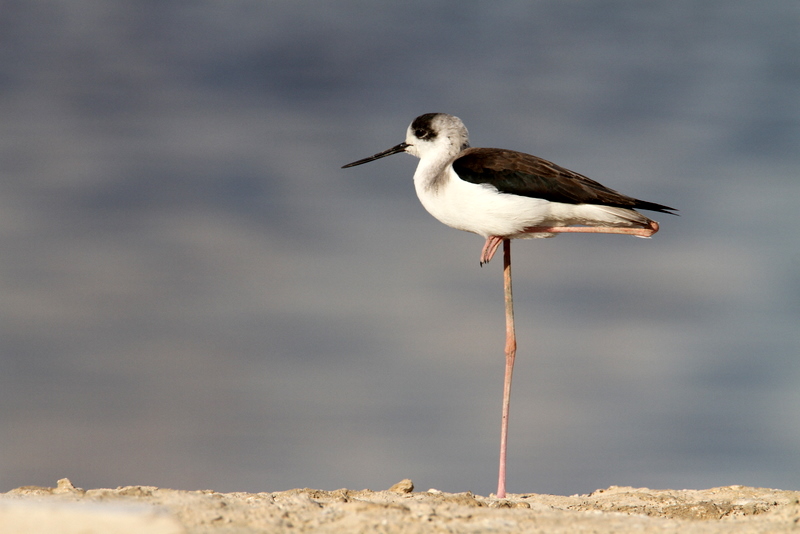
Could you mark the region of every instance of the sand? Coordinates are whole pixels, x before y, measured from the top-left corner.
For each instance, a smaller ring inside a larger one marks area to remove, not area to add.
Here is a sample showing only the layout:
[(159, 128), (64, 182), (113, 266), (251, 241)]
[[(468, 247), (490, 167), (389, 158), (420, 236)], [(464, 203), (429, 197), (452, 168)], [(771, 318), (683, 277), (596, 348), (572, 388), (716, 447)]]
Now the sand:
[(465, 493), (446, 493), (435, 490), (415, 491), (411, 480), (405, 480), (384, 491), (342, 489), (334, 491), (306, 489), (257, 493), (220, 493), (210, 490), (190, 491), (138, 486), (86, 490), (74, 487), (68, 479), (61, 479), (55, 488), (25, 486), (0, 495), (0, 531), (4, 534), (51, 532), (89, 534), (102, 532), (164, 534), (197, 533), (468, 533), (512, 532), (517, 533), (615, 533), (670, 532), (693, 533), (724, 532), (745, 533), (800, 532), (800, 492), (736, 486), (697, 490), (658, 490), (614, 486), (585, 495), (562, 496), (538, 494), (513, 494), (504, 500)]

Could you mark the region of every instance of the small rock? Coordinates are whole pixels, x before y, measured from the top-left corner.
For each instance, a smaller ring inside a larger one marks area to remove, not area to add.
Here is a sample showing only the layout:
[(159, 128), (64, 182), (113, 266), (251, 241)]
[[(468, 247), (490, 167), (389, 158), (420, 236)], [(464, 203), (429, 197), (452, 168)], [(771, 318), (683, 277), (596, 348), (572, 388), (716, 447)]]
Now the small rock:
[(414, 488), (413, 482), (409, 479), (405, 479), (390, 487), (388, 491), (401, 494), (405, 494), (413, 492)]
[(82, 490), (75, 487), (68, 478), (62, 478), (57, 481), (57, 487), (52, 492), (56, 494), (65, 493), (82, 493)]

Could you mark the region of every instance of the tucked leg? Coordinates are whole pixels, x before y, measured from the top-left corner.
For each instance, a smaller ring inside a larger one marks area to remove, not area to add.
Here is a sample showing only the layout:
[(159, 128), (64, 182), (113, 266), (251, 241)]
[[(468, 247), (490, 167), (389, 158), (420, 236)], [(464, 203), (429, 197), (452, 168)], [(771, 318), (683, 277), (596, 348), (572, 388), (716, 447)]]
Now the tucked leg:
[[(655, 221), (650, 220), (647, 227), (640, 228), (624, 227), (603, 227), (581, 226), (555, 227), (529, 227), (524, 230), (525, 233), (597, 233), (614, 234), (631, 235), (639, 237), (650, 237), (659, 230), (659, 224)], [(480, 265), (488, 263), (493, 257), (504, 238), (499, 236), (490, 236), (486, 240), (481, 253), (480, 260)]]
[(657, 222), (650, 220), (646, 228), (614, 227), (583, 227), (579, 226), (561, 227), (530, 227), (523, 230), (527, 233), (598, 233), (617, 234), (632, 235), (640, 237), (649, 237), (658, 232), (659, 226)]

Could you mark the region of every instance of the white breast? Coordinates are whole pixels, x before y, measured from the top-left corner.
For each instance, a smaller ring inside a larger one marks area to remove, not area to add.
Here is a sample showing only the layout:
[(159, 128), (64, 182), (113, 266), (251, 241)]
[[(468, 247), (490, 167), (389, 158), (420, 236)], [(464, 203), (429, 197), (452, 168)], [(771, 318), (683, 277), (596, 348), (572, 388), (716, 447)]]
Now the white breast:
[(420, 200), (427, 211), (441, 222), (454, 228), (471, 232), (486, 237), (493, 235), (500, 236), (510, 236), (523, 233), (524, 228), (529, 227), (546, 225), (549, 218), (549, 202), (544, 200), (501, 193), (491, 185), (482, 185), (465, 182), (458, 177), (449, 165), (444, 172), (448, 174), (436, 180), (431, 179), (421, 164), (414, 176), (415, 189)]

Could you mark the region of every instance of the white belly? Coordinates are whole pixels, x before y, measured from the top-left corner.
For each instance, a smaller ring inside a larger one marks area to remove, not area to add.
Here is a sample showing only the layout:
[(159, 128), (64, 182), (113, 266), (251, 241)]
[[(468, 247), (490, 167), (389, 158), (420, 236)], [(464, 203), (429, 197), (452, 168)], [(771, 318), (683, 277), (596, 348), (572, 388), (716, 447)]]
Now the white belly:
[(534, 198), (501, 193), (491, 185), (481, 185), (462, 181), (450, 167), (447, 172), (451, 175), (437, 187), (429, 187), (430, 181), (421, 179), (415, 174), (414, 181), (417, 194), (425, 209), (438, 220), (451, 227), (487, 237), (491, 236), (532, 238), (539, 237), (551, 237), (555, 235), (542, 233), (531, 234), (523, 232), (526, 228), (535, 227), (583, 225), (594, 226), (641, 226), (641, 222), (648, 219), (633, 210), (585, 204), (566, 204)]
[(415, 189), (422, 204), (428, 212), (441, 222), (454, 228), (478, 234), (484, 237), (493, 236), (507, 236), (521, 233), (525, 227), (542, 226), (548, 215), (548, 202), (543, 200), (499, 193), (493, 186), (473, 184), (462, 180), (454, 175), (438, 188), (428, 188), (415, 178)]

